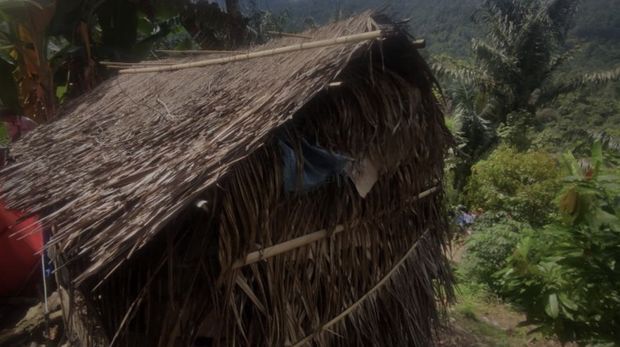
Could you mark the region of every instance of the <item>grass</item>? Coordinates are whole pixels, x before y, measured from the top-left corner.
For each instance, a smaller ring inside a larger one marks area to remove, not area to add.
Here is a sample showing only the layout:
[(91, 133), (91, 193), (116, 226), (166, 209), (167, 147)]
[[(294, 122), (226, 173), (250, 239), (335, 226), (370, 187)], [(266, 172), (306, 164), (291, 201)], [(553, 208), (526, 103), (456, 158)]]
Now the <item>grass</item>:
[(481, 285), (468, 283), (457, 286), (457, 302), (451, 309), (449, 313), (450, 327), (449, 336), (444, 339), (442, 346), (449, 347), (463, 346), (494, 347), (518, 347), (525, 346), (548, 347), (561, 346), (557, 342), (546, 339), (539, 334), (528, 334), (528, 327), (522, 327), (518, 324), (525, 319), (523, 315), (491, 294)]

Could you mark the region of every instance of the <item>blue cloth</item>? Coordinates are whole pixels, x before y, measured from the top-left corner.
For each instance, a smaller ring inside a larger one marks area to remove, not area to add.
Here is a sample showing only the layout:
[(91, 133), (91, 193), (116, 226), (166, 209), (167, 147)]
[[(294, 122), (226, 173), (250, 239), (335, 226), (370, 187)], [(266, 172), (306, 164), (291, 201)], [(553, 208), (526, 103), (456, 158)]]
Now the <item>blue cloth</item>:
[[(45, 277), (48, 278), (53, 276), (54, 266), (53, 262), (52, 261), (49, 256), (47, 249), (43, 249), (44, 255), (44, 269)], [(51, 236), (49, 230), (45, 229), (43, 231), (44, 245), (47, 245), (51, 238)]]
[(461, 226), (462, 227), (473, 224), (475, 219), (474, 215), (466, 212), (459, 215), (456, 220), (457, 225)]
[(332, 177), (339, 175), (344, 169), (350, 159), (343, 155), (332, 153), (318, 146), (309, 144), (304, 138), (301, 144), (301, 158), (303, 165), (301, 174), (297, 167), (298, 160), (296, 151), (287, 143), (281, 140), (278, 141), (281, 151), (283, 163), (282, 171), (284, 183), (284, 190), (287, 192), (301, 192), (310, 190), (319, 186), (326, 182)]

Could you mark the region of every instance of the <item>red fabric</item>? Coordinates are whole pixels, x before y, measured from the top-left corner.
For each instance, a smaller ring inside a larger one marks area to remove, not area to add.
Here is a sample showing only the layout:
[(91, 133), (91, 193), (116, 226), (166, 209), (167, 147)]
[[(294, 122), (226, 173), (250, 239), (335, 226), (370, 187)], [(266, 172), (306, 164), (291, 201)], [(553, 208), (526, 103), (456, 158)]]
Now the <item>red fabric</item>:
[[(30, 217), (16, 224), (19, 217), (23, 215), (22, 213), (8, 210), (2, 202), (0, 202), (0, 296), (26, 295), (33, 292), (34, 285), (41, 280), (40, 254), (36, 254), (43, 248), (43, 233), (37, 217)], [(0, 109), (0, 121), (4, 122), (12, 142), (17, 140), (23, 135), (36, 127), (36, 123), (26, 117), (14, 115), (7, 110)], [(8, 152), (0, 152), (0, 167), (4, 165)]]
[(17, 224), (15, 224), (18, 219), (22, 214), (18, 212), (7, 210), (4, 204), (0, 203), (0, 296), (23, 295), (32, 290), (34, 284), (40, 280), (40, 252), (43, 247), (43, 238), (42, 229), (36, 217), (30, 217)]
[(8, 131), (8, 134), (12, 142), (16, 141), (23, 135), (29, 132), (35, 128), (37, 124), (32, 120), (26, 117), (22, 116), (6, 116), (3, 120)]

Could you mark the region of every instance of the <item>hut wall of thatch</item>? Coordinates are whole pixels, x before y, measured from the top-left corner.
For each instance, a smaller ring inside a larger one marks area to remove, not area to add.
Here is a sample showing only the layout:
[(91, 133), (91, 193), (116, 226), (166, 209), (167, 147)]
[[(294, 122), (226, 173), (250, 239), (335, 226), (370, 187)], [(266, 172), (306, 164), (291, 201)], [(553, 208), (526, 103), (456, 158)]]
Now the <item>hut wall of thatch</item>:
[[(73, 338), (86, 346), (189, 346), (199, 343), (228, 346), (269, 346), (306, 345), (329, 346), (432, 346), (441, 303), (451, 298), (450, 271), (443, 252), (448, 238), (441, 193), (444, 154), (450, 141), (434, 91), (435, 82), (422, 58), (412, 46), (409, 37), (390, 24), (381, 24), (367, 14), (326, 29), (326, 33), (380, 29), (391, 32), (388, 38), (368, 44), (322, 50), (314, 57), (322, 62), (314, 69), (298, 69), (291, 73), (306, 75), (306, 85), (294, 87), (307, 98), (295, 98), (286, 90), (261, 96), (257, 106), (230, 123), (216, 123), (199, 134), (218, 141), (189, 141), (196, 134), (191, 121), (180, 127), (185, 118), (169, 120), (181, 131), (167, 132), (159, 146), (183, 146), (183, 150), (166, 152), (158, 163), (175, 160), (173, 155), (185, 155), (188, 162), (154, 177), (136, 165), (132, 173), (116, 177), (110, 172), (108, 189), (98, 189), (100, 203), (126, 185), (146, 180), (147, 192), (116, 210), (89, 204), (113, 214), (97, 221), (69, 221), (52, 218), (76, 208), (70, 194), (41, 202), (11, 186), (11, 176), (21, 168), (5, 171), (9, 188), (3, 192), (19, 206), (35, 201), (55, 228), (54, 255), (58, 269), (58, 282), (66, 291), (65, 310)], [(350, 159), (350, 170), (368, 161), (377, 170), (378, 179), (366, 197), (361, 197), (354, 183), (344, 174), (336, 175), (317, 187), (304, 189), (299, 178), (296, 192), (284, 190), (282, 141), (293, 147), (299, 170), (304, 167), (303, 142), (309, 142)], [(246, 256), (320, 230), (326, 230), (328, 236), (251, 264), (243, 265)], [(268, 122), (269, 117), (255, 120), (268, 103), (277, 104), (266, 112), (292, 111), (291, 117), (262, 128), (252, 122)], [(208, 170), (213, 166), (226, 168), (186, 185), (183, 171)], [(213, 157), (219, 146), (233, 146), (225, 157), (205, 167), (199, 156)], [(156, 212), (141, 215), (132, 211), (147, 206)], [(102, 153), (114, 154), (114, 145), (104, 143)], [(152, 227), (158, 217), (167, 220), (158, 228)], [(246, 137), (240, 143), (235, 137), (230, 132), (237, 132)], [(158, 187), (172, 196), (159, 197)], [(185, 201), (177, 210), (175, 199)], [(131, 93), (116, 98), (136, 97)], [(165, 136), (174, 137), (168, 145)]]

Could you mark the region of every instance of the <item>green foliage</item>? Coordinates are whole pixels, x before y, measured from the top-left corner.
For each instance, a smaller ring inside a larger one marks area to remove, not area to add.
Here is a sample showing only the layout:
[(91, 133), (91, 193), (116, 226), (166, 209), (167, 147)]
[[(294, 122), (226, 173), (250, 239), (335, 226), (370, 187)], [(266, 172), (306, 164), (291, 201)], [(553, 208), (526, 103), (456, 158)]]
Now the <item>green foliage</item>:
[(603, 132), (610, 136), (620, 140), (620, 83), (615, 83), (596, 90), (590, 88), (566, 94), (559, 97), (548, 107), (540, 110), (537, 114), (538, 128), (532, 139), (532, 145), (536, 148), (543, 148), (554, 151), (563, 152), (584, 142), (586, 153), (592, 143), (591, 138)]
[(5, 122), (0, 121), (0, 148), (6, 148), (10, 146), (11, 140), (10, 135)]
[(8, 56), (4, 56), (0, 50), (0, 101), (4, 106), (14, 110), (18, 109), (19, 105), (18, 97), (17, 92), (17, 87), (14, 79), (13, 78), (13, 72), (15, 69), (15, 65), (13, 61)]
[(519, 152), (515, 149), (504, 146), (500, 146), (485, 160), (478, 162), (472, 169), (472, 173), (465, 190), (465, 201), (473, 208), (480, 208), (490, 212), (497, 212), (506, 211), (515, 219), (537, 226), (545, 224), (554, 210), (552, 202), (559, 189), (559, 182), (560, 172), (556, 162), (550, 154), (543, 151)]
[(503, 287), (503, 294), (526, 312), (529, 323), (536, 325), (540, 331), (556, 335), (563, 341), (574, 341), (582, 343), (620, 342), (620, 247), (620, 202), (618, 198), (620, 191), (620, 176), (617, 168), (604, 168), (602, 145), (594, 144), (590, 160), (576, 160), (570, 152), (564, 155), (564, 167), (568, 175), (565, 180), (565, 186), (559, 200), (560, 214), (555, 221), (536, 233), (522, 240), (513, 255), (509, 258), (507, 267), (500, 273)]
[(485, 37), (472, 40), (472, 51), (475, 57), (475, 65), (466, 66), (447, 66), (440, 61), (435, 64), (437, 71), (463, 80), (485, 94), (488, 101), (483, 113), (483, 117), (497, 125), (507, 122), (507, 116), (514, 111), (531, 112), (539, 101), (542, 87), (552, 78), (563, 60), (564, 53), (560, 48), (563, 44), (576, 8), (577, 0), (551, 1), (519, 1), (487, 0), (484, 4), (477, 18), (485, 26)]
[(507, 115), (506, 122), (501, 125), (497, 128), (497, 134), (503, 144), (513, 147), (521, 151), (527, 150), (530, 146), (531, 140), (529, 135), (532, 129), (532, 125), (533, 114), (526, 111), (515, 111)]
[(467, 178), (470, 174), (471, 165), (484, 154), (495, 140), (495, 135), (488, 121), (479, 116), (479, 112), (476, 111), (484, 101), (476, 99), (476, 93), (462, 84), (451, 92), (456, 106), (453, 112), (453, 131), (458, 144), (456, 153), (455, 151), (453, 172), (454, 174), (454, 188), (460, 191), (464, 188)]
[[(271, 31), (280, 32), (286, 32), (285, 28), (290, 19), (288, 11), (284, 10), (278, 13), (274, 13), (270, 11), (260, 9), (254, 0), (250, 1), (250, 7), (248, 15), (248, 28), (251, 32), (253, 36), (252, 43), (260, 44), (264, 43), (270, 39), (272, 35), (268, 33)], [(312, 23), (308, 21), (308, 25), (312, 26)]]
[(473, 233), (466, 243), (466, 252), (459, 270), (461, 277), (466, 279), (471, 282), (483, 284), (494, 292), (498, 292), (500, 288), (494, 274), (506, 266), (508, 257), (513, 253), (516, 246), (523, 237), (533, 232), (530, 226), (526, 223), (522, 223), (512, 219), (501, 216), (487, 214), (478, 221), (473, 229)]
[(466, 119), (458, 137), (462, 152), (455, 172), (457, 188), (462, 188), (462, 183), (469, 174), (471, 165), (478, 160), (500, 139), (502, 143), (524, 150), (529, 149), (536, 124), (536, 114), (538, 109), (548, 104), (558, 96), (586, 86), (600, 85), (620, 78), (620, 66), (602, 72), (565, 74), (562, 70), (579, 52), (580, 45), (568, 46), (566, 40), (576, 12), (578, 0), (563, 0), (547, 1), (537, 0), (523, 1), (501, 0), (488, 0), (483, 2), (481, 9), (475, 17), (478, 23), (483, 24), (484, 36), (472, 40), (473, 62), (442, 55), (436, 56), (433, 66), (437, 74), (451, 81), (459, 81), (461, 85), (452, 96), (455, 106), (453, 112), (456, 118)]

